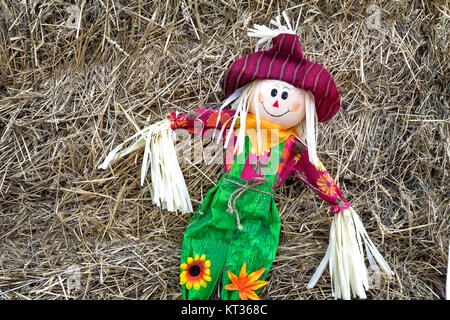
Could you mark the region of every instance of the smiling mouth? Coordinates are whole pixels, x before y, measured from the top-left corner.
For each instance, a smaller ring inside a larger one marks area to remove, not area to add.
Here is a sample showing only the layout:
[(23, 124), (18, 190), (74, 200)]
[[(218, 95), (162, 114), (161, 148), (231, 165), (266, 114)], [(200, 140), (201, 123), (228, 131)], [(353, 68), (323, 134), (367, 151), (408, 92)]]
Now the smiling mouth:
[(287, 110), (286, 112), (279, 115), (275, 115), (267, 111), (267, 110), (264, 105), (264, 102), (260, 102), (262, 106), (266, 113), (273, 117), (281, 117), (290, 112), (290, 110)]

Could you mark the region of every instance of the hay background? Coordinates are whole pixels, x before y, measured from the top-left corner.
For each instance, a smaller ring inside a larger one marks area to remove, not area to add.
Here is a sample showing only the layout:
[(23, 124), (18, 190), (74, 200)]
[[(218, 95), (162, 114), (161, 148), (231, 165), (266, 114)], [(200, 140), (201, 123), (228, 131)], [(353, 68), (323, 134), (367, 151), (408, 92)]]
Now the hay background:
[[(114, 1), (90, 1), (78, 4), (83, 10), (79, 32), (64, 27), (70, 15), (66, 9), (74, 1), (2, 1), (0, 8), (0, 297), (7, 299), (180, 299), (178, 259), (184, 230), (191, 215), (176, 215), (152, 206), (148, 190), (139, 186), (141, 157), (136, 154), (105, 172), (96, 169), (97, 162), (115, 146), (136, 131), (133, 122), (141, 128), (160, 119), (175, 106), (181, 111), (189, 111), (201, 106), (212, 106), (223, 100), (220, 81), (228, 65), (239, 57), (252, 51), (257, 40), (246, 37), (245, 27), (256, 23), (265, 24), (285, 8), (293, 21), (299, 16), (297, 29), (305, 56), (325, 66), (334, 77), (341, 94), (343, 107), (333, 120), (319, 127), (319, 156), (362, 219), (373, 240), (395, 272), (393, 280), (382, 280), (381, 288), (367, 292), (370, 299), (442, 299), (445, 295), (445, 278), (449, 239), (449, 55), (448, 46), (449, 10), (447, 1), (306, 1), (301, 4), (291, 1), (253, 1), (243, 4), (232, 1)], [(278, 203), (282, 224), (278, 254), (268, 278), (271, 283), (262, 289), (260, 296), (267, 299), (331, 299), (328, 271), (313, 290), (307, 290), (306, 285), (325, 252), (330, 222), (327, 205), (299, 181), (291, 179), (279, 191)], [(220, 176), (223, 166), (200, 163), (182, 166), (195, 207)], [(68, 291), (66, 269), (73, 265), (81, 266), (81, 289)], [(380, 30), (368, 28), (366, 21), (371, 3), (382, 9)]]

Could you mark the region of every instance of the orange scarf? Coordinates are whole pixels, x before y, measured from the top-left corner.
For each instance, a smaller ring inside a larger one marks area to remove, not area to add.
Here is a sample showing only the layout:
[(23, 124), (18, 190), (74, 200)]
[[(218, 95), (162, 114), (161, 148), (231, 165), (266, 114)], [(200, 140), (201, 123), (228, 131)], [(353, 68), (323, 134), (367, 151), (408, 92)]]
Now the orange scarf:
[(258, 151), (257, 128), (256, 114), (248, 113), (246, 117), (246, 132), (249, 137), (252, 146), (251, 149), (252, 153), (259, 155), (269, 151), (272, 147), (277, 145), (283, 142), (288, 139), (292, 135), (298, 135), (298, 134), (294, 127), (287, 129), (280, 125), (276, 124), (264, 119), (260, 118), (261, 142), (261, 152)]

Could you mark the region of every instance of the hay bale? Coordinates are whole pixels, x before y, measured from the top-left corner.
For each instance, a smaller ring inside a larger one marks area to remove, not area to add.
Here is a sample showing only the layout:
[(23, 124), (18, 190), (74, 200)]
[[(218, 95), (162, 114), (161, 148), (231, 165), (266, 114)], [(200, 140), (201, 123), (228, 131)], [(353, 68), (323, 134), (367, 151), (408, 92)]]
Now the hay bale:
[[(294, 21), (306, 57), (325, 66), (333, 75), (342, 96), (342, 109), (331, 122), (319, 125), (319, 155), (351, 204), (360, 214), (368, 232), (395, 272), (393, 280), (381, 279), (379, 287), (367, 293), (370, 299), (440, 299), (444, 297), (449, 237), (449, 58), (448, 49), (449, 9), (446, 1), (377, 1), (374, 8), (371, 1), (316, 2), (270, 1), (242, 5), (223, 1), (138, 1), (98, 1), (73, 3), (32, 1), (0, 3), (0, 260), (0, 297), (7, 299), (180, 299), (178, 260), (184, 231), (190, 216), (172, 214), (152, 206), (148, 189), (139, 186), (139, 155), (132, 156), (104, 173), (95, 167), (107, 151), (144, 126), (160, 119), (175, 107), (183, 112), (202, 106), (213, 107), (223, 100), (220, 81), (228, 65), (239, 57), (254, 50), (255, 40), (246, 37), (246, 27), (256, 23), (265, 24), (284, 9)], [(306, 285), (323, 255), (328, 241), (329, 219), (328, 206), (298, 181), (291, 179), (279, 191), (277, 199), (282, 222), (279, 250), (261, 297), (272, 299), (330, 299), (331, 289), (327, 272), (312, 291)], [(195, 207), (220, 176), (223, 166), (191, 162), (182, 167)]]

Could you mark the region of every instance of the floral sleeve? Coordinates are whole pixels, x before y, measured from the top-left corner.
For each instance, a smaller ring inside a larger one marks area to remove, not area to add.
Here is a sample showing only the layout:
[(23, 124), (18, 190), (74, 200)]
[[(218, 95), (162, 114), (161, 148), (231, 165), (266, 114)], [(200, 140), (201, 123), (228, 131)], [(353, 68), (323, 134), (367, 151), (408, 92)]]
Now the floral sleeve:
[(340, 190), (333, 179), (320, 161), (317, 167), (312, 164), (309, 160), (307, 147), (303, 146), (296, 155), (296, 163), (294, 167), (294, 176), (298, 178), (313, 189), (324, 201), (331, 205), (331, 211), (334, 213), (338, 213), (350, 207), (348, 202), (344, 198)]
[[(203, 136), (207, 136), (212, 134), (213, 128), (221, 129), (224, 125), (227, 129), (231, 126), (233, 115), (234, 117), (235, 111), (233, 110), (222, 110), (220, 118), (219, 123), (217, 123), (217, 119), (220, 111), (212, 110), (198, 109), (191, 113), (185, 114), (178, 114), (174, 111), (170, 113), (167, 117), (171, 122), (171, 127), (173, 130), (178, 129), (185, 129), (192, 133), (198, 134)], [(227, 131), (225, 129), (224, 133)]]

